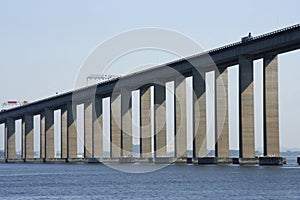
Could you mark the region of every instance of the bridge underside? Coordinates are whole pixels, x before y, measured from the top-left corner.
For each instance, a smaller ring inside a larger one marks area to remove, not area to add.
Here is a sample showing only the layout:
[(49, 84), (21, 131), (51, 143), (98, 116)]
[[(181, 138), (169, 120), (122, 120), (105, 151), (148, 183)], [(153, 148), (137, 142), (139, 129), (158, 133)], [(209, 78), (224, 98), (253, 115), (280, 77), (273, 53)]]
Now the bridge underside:
[[(174, 155), (169, 156), (167, 148), (168, 144), (167, 140), (166, 95), (166, 82), (155, 83), (152, 91), (150, 85), (140, 88), (140, 140), (140, 146), (139, 157), (151, 161), (155, 160), (169, 162), (193, 160), (200, 163), (232, 163), (229, 153), (229, 130), (228, 107), (228, 68), (219, 67), (215, 71), (215, 157), (209, 157), (207, 147), (206, 90), (205, 73), (199, 73), (196, 69), (191, 74), (193, 85), (193, 141), (189, 145), (187, 139), (187, 92), (186, 77), (174, 77)], [(38, 157), (34, 153), (34, 135), (33, 114), (26, 113), (22, 119), (22, 144), (23, 148), (21, 159), (27, 161), (41, 160), (45, 161), (60, 160), (69, 161), (91, 159), (102, 161), (116, 160), (120, 159), (132, 162), (134, 154), (133, 149), (132, 91), (128, 88), (110, 96), (110, 144), (110, 156), (104, 156), (103, 111), (103, 97), (91, 97), (90, 100), (84, 102), (84, 154), (82, 159), (78, 155), (77, 144), (78, 140), (76, 103), (68, 102), (60, 108), (61, 112), (60, 156), (55, 155), (54, 144), (54, 109), (46, 108), (40, 114), (40, 153)], [(239, 73), (239, 128), (239, 163), (257, 163), (259, 159), (255, 158), (254, 131), (254, 104), (253, 75), (253, 60), (243, 56), (240, 58)], [(264, 99), (264, 156), (279, 157), (278, 96), (278, 55), (266, 55), (264, 59), (264, 73), (263, 77)], [(16, 130), (14, 118), (8, 118), (5, 124), (7, 139), (6, 156), (7, 160), (18, 160), (16, 152)], [(192, 149), (193, 155), (188, 155), (188, 149)], [(154, 96), (154, 102), (150, 99)], [(154, 117), (150, 117), (153, 111)], [(136, 157), (134, 161), (140, 161)]]

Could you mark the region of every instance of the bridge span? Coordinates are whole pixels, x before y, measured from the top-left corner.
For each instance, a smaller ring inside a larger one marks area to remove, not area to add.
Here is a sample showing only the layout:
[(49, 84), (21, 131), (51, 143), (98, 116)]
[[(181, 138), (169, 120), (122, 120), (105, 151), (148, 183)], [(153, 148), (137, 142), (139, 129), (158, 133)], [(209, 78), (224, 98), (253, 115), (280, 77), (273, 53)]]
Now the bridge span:
[[(300, 23), (293, 26), (255, 37), (183, 59), (179, 60), (102, 83), (55, 96), (12, 109), (0, 113), (0, 123), (5, 125), (5, 155), (3, 159), (8, 162), (21, 161), (31, 162), (36, 160), (47, 161), (59, 160), (70, 161), (80, 160), (77, 155), (76, 105), (84, 104), (84, 160), (106, 162), (104, 161), (134, 162), (143, 160), (160, 163), (169, 162), (195, 162), (200, 164), (223, 163), (282, 164), (283, 160), (280, 156), (279, 141), (278, 92), (278, 54), (300, 49)], [(230, 158), (229, 153), (228, 102), (228, 67), (239, 64), (239, 158)], [(253, 61), (263, 58), (263, 122), (264, 126), (263, 139), (263, 151), (264, 157), (257, 158), (255, 154), (254, 127), (254, 99), (253, 76)], [(215, 157), (207, 157), (207, 143), (205, 74), (215, 70), (215, 142)], [(171, 157), (168, 156), (166, 148), (167, 144), (166, 115), (166, 84), (169, 80), (175, 82), (175, 128), (175, 155)], [(140, 90), (140, 158), (133, 158), (132, 127), (132, 94), (134, 90)], [(193, 156), (189, 158), (187, 153), (186, 94), (186, 78), (191, 76), (193, 80)], [(110, 122), (110, 139), (111, 146), (109, 158), (104, 158), (103, 151), (103, 99), (110, 97), (110, 110), (112, 114)], [(58, 160), (55, 155), (54, 144), (54, 110), (61, 110), (61, 156)], [(40, 115), (40, 155), (37, 159), (34, 154), (34, 115)], [(16, 154), (16, 120), (22, 120), (22, 144), (21, 159)], [(154, 95), (154, 126), (152, 126), (150, 114), (152, 108), (151, 103), (151, 95)], [(154, 143), (152, 144), (151, 130), (154, 130)]]

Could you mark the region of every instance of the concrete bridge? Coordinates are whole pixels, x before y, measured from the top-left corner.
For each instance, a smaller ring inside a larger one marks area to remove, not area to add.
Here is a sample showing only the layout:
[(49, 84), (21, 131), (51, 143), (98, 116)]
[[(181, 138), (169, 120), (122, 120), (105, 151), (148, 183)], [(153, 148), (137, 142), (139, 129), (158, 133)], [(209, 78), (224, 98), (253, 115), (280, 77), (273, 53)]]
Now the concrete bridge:
[[(236, 43), (150, 69), (132, 74), (103, 83), (52, 97), (9, 110), (0, 113), (0, 123), (5, 124), (5, 155), (4, 160), (8, 162), (23, 161), (29, 162), (37, 160), (46, 161), (60, 160), (67, 161), (77, 161), (81, 159), (77, 157), (76, 105), (84, 104), (84, 160), (107, 162), (113, 161), (122, 162), (136, 162), (141, 161), (162, 163), (169, 162), (195, 162), (200, 164), (225, 163), (282, 164), (283, 160), (280, 156), (279, 147), (278, 88), (278, 54), (300, 49), (300, 24), (255, 37), (248, 37)], [(228, 67), (239, 64), (239, 158), (229, 158), (229, 136), (227, 107), (228, 97)], [(263, 140), (264, 157), (257, 158), (255, 154), (254, 127), (254, 99), (253, 76), (253, 60), (262, 58), (264, 71), (263, 80), (264, 93), (263, 98), (263, 121), (264, 125)], [(205, 73), (215, 70), (215, 122), (216, 126), (215, 131), (215, 157), (207, 157), (207, 145)], [(166, 117), (166, 84), (169, 80), (175, 82), (175, 128), (175, 157), (168, 157), (166, 148), (167, 142)], [(186, 77), (192, 77), (194, 94), (193, 99), (193, 156), (189, 158), (187, 153), (186, 104), (186, 90), (185, 85)], [(140, 90), (140, 158), (133, 158), (132, 143), (132, 90)], [(110, 97), (110, 110), (112, 114), (110, 122), (110, 158), (103, 158), (103, 120), (102, 99)], [(54, 148), (54, 110), (61, 110), (61, 158), (56, 158)], [(34, 126), (33, 119), (34, 115), (40, 115), (40, 158), (34, 158)], [(16, 133), (15, 120), (22, 120), (22, 154), (20, 159), (16, 154)], [(154, 95), (154, 126), (151, 126), (151, 95)], [(152, 144), (151, 130), (154, 130), (154, 144)], [(154, 145), (154, 154), (151, 152)], [(220, 90), (224, 92), (220, 96)]]

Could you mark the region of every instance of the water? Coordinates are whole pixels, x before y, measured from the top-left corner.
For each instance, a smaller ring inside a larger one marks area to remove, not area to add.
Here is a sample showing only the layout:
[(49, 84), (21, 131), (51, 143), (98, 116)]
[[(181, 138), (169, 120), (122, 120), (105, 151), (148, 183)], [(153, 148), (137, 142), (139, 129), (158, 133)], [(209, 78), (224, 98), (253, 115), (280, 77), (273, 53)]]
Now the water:
[(12, 164), (0, 164), (0, 199), (111, 199), (220, 199), (300, 199), (300, 193), (299, 185), (300, 181), (300, 168), (295, 163), (281, 167), (262, 167), (260, 166), (244, 167), (236, 165), (226, 166), (208, 166), (186, 165), (171, 165), (156, 172), (136, 174), (120, 172), (112, 169), (104, 165), (94, 164), (20, 164), (14, 163)]

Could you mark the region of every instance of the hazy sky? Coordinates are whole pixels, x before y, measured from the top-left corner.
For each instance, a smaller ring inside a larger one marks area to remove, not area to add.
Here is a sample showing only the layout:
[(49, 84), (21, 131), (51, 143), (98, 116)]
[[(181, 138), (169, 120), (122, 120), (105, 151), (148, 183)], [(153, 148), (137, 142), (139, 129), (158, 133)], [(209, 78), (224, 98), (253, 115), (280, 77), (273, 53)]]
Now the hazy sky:
[[(204, 50), (208, 50), (238, 41), (250, 31), (254, 36), (295, 24), (300, 22), (299, 8), (300, 2), (296, 0), (292, 1), (235, 1), (143, 1), (62, 1), (8, 1), (0, 0), (0, 7), (0, 103), (10, 100), (27, 100), (32, 101), (71, 90), (78, 72), (83, 61), (98, 44), (119, 33), (137, 28), (150, 27), (155, 27), (174, 30), (196, 41)], [(279, 56), (280, 118), (280, 128), (281, 146), (292, 147), (300, 147), (300, 136), (298, 129), (300, 108), (296, 106), (300, 100), (300, 81), (297, 76), (299, 72), (300, 51)], [(261, 84), (259, 77), (259, 65), (262, 61), (257, 61), (256, 85)], [(153, 56), (153, 63), (165, 62), (163, 58)], [(234, 81), (236, 69), (232, 69), (230, 75)], [(261, 125), (258, 121), (256, 131), (261, 131)], [(230, 146), (236, 147), (236, 142), (233, 138)], [(260, 105), (255, 109), (260, 110)], [(230, 128), (236, 128), (234, 124)], [(261, 92), (257, 87), (256, 91)], [(257, 141), (258, 145), (262, 141)]]

